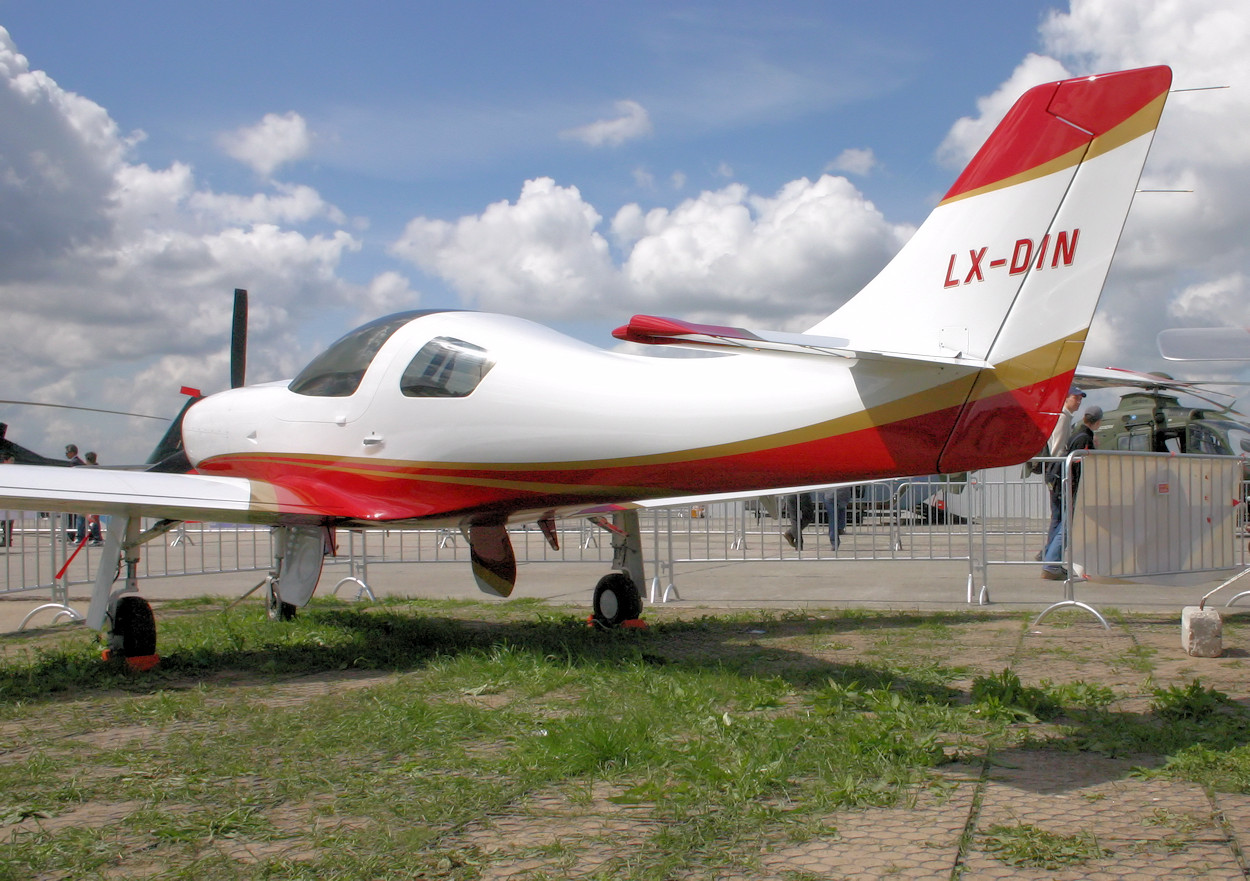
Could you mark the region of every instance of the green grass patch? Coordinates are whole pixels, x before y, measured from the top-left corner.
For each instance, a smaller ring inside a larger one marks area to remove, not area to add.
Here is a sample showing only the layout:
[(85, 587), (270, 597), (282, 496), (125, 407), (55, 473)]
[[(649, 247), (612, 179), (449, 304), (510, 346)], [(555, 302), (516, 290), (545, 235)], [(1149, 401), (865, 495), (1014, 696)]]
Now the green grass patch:
[[(1065, 749), (1153, 752), (1161, 772), (1203, 780), (1248, 743), (1241, 706), (1200, 685), (1160, 689), (1147, 713), (1114, 712), (1111, 689), (1072, 677), (1026, 684), (1013, 669), (978, 670), (966, 653), (948, 651), (966, 629), (990, 621), (1014, 645), (1015, 633), (985, 615), (748, 613), (655, 621), (648, 632), (588, 629), (582, 612), (521, 603), (387, 602), (369, 605), (319, 599), (290, 622), (270, 622), (257, 604), (190, 603), (159, 609), (161, 667), (143, 674), (100, 662), (92, 635), (72, 629), (11, 650), (0, 667), (0, 878), (158, 875), (173, 878), (474, 878), (538, 864), (526, 877), (652, 879), (751, 874), (761, 854), (832, 832), (836, 812), (911, 804), (925, 790), (942, 799), (971, 782), (940, 774), (951, 759), (978, 762), (1039, 730), (1038, 740)], [(1040, 853), (1046, 837), (1018, 829), (994, 832), (995, 847), (1013, 838)], [(1184, 738), (1209, 745), (1211, 754), (1182, 752)], [(883, 640), (900, 650), (873, 656)]]
[(1054, 833), (1031, 824), (1023, 823), (1012, 825), (996, 825), (989, 828), (981, 841), (982, 847), (997, 859), (1010, 865), (1023, 867), (1056, 870), (1084, 864), (1090, 861), (1110, 856), (1113, 852), (1101, 846), (1091, 833), (1069, 835)]

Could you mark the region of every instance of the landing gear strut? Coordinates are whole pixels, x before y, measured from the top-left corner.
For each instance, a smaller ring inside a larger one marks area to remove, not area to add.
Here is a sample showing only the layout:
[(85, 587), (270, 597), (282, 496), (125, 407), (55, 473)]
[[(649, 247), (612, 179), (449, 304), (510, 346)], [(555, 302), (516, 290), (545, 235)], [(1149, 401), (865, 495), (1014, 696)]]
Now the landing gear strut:
[[(178, 525), (178, 521), (163, 520), (141, 534), (138, 518), (116, 518), (107, 533), (86, 620), (87, 626), (102, 632), (106, 621), (110, 622), (106, 658), (120, 658), (133, 669), (148, 670), (160, 662), (156, 650), (156, 623), (150, 604), (138, 594), (137, 577), (140, 545)], [(116, 592), (110, 589), (121, 574), (124, 565), (124, 584)]]

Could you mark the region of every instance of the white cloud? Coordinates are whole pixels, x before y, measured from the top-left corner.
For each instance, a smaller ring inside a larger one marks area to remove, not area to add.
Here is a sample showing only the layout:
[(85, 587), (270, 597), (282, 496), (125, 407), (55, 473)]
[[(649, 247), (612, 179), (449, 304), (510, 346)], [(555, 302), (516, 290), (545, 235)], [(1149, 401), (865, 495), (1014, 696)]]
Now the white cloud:
[(613, 298), (614, 280), (608, 244), (596, 230), (601, 218), (574, 187), (561, 187), (548, 177), (527, 181), (515, 204), (504, 201), (488, 206), (482, 214), (463, 217), (454, 223), (420, 217), (410, 221), (400, 239), (392, 247), (392, 253), (453, 283), (466, 301), (480, 308), (547, 318), (590, 313)]
[(1042, 28), (1048, 50), (1068, 57), (1078, 73), (1166, 62), (1173, 67), (1175, 89), (1229, 84), (1230, 89), (1175, 93), (1170, 96), (1142, 180), (1142, 188), (1193, 189), (1193, 193), (1143, 193), (1137, 197), (1101, 307), (1117, 318), (1121, 333), (1114, 351), (1095, 350), (1095, 355), (1123, 358), (1129, 366), (1185, 371), (1160, 360), (1154, 341), (1158, 331), (1172, 324), (1234, 324), (1250, 320), (1244, 301), (1236, 296), (1250, 272), (1250, 255), (1244, 231), (1250, 227), (1250, 60), (1243, 48), (1250, 43), (1250, 18), (1243, 4), (1232, 0), (1155, 3), (1145, 10), (1127, 0), (1074, 3), (1070, 15), (1050, 17)]
[(386, 314), (419, 308), (421, 295), (411, 288), (409, 279), (397, 272), (389, 271), (380, 274), (373, 279), (361, 297), (355, 304), (357, 311), (355, 323), (360, 324)]
[(644, 190), (653, 190), (655, 187), (655, 179), (652, 173), (643, 168), (636, 168), (632, 173), (635, 185)]
[(337, 224), (346, 224), (346, 218), (340, 210), (324, 201), (318, 192), (311, 187), (274, 182), (277, 195), (257, 193), (246, 196), (200, 192), (193, 194), (188, 201), (188, 208), (197, 213), (202, 213), (224, 222), (241, 224), (276, 223), (304, 223), (317, 219), (324, 219)]
[(623, 205), (611, 222), (612, 239), (622, 257), (617, 262), (599, 230), (601, 216), (573, 187), (560, 187), (548, 178), (527, 181), (516, 204), (502, 202), (453, 223), (419, 217), (411, 222), (392, 252), (449, 282), (477, 307), (544, 318), (607, 316), (629, 311), (672, 311), (702, 319), (765, 321), (798, 327), (830, 313), (873, 275), (911, 234), (911, 227), (891, 225), (845, 178), (825, 176), (816, 181), (796, 180), (771, 197), (754, 196), (740, 183), (700, 194), (671, 209), (644, 210), (636, 204)]
[[(129, 161), (139, 135), (123, 136), (101, 106), (61, 89), (47, 73), (32, 71), (5, 31), (0, 28), (0, 111), (7, 122), (0, 130), (0, 269), (0, 359), (4, 396), (160, 414), (176, 412), (180, 384), (215, 390), (225, 386), (231, 289), (244, 286), (265, 294), (252, 300), (252, 349), (248, 373), (257, 380), (291, 374), (309, 355), (294, 333), (301, 320), (354, 299), (354, 289), (337, 276), (344, 255), (361, 247), (358, 239), (338, 228), (343, 214), (307, 186), (272, 184), (266, 193), (219, 194), (198, 183), (190, 166), (176, 162), (161, 170)], [(141, 461), (162, 426), (148, 421), (89, 442), (111, 463)], [(0, 413), (16, 441), (79, 424), (71, 414), (50, 417), (38, 410), (8, 408)], [(284, 151), (271, 151), (270, 158), (298, 153), (289, 143)], [(317, 232), (299, 229), (310, 222), (321, 225)], [(88, 436), (73, 438), (87, 447)]]
[(1247, 297), (1247, 277), (1241, 270), (1225, 276), (1186, 286), (1174, 296), (1168, 305), (1169, 316), (1185, 324), (1232, 325), (1245, 326), (1250, 323), (1250, 301)]
[(561, 136), (569, 139), (578, 140), (592, 147), (611, 146), (618, 146), (629, 140), (633, 140), (651, 134), (652, 126), (648, 113), (642, 105), (632, 100), (616, 101), (615, 108), (619, 115), (614, 118), (601, 120), (562, 132)]
[(672, 309), (668, 304), (681, 303), (683, 316), (693, 311), (704, 320), (744, 319), (754, 322), (784, 323), (797, 329), (829, 314), (874, 275), (912, 233), (911, 227), (893, 225), (844, 178), (825, 175), (813, 182), (803, 178), (789, 183), (772, 197), (755, 196), (739, 183), (690, 199), (673, 209), (654, 209), (644, 215), (633, 205), (618, 213), (613, 228), (619, 240), (633, 243), (622, 270), (638, 310)]
[(878, 164), (873, 150), (869, 148), (846, 148), (826, 167), (825, 171), (836, 171), (863, 176), (871, 172)]
[(219, 143), (228, 155), (244, 163), (263, 176), (269, 176), (281, 165), (303, 158), (308, 154), (311, 146), (311, 136), (305, 120), (297, 112), (289, 112), (283, 115), (269, 113), (257, 124), (240, 128), (219, 138)]

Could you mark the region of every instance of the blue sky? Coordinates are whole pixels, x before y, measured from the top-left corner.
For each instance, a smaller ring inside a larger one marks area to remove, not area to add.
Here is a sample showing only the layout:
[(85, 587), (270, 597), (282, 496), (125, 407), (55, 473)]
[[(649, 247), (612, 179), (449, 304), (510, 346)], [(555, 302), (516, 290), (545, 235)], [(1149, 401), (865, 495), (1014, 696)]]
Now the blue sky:
[[(406, 3), (59, 3), (54, 6), (0, 2), (0, 21), (23, 53), (64, 87), (104, 106), (123, 132), (144, 131), (133, 157), (156, 168), (187, 161), (218, 189), (241, 190), (256, 185), (247, 169), (221, 155), (219, 134), (253, 124), (267, 113), (299, 113), (317, 134), (312, 154), (300, 162), (298, 177), (352, 217), (368, 218), (371, 247), (348, 263), (362, 284), (377, 265), (377, 254), (413, 214), (453, 218), (517, 195), (522, 181), (542, 175), (576, 187), (595, 206), (670, 205), (678, 198), (734, 180), (766, 193), (799, 176), (817, 177), (846, 148), (872, 148), (882, 165), (865, 193), (884, 210), (917, 224), (954, 174), (934, 162), (933, 151), (954, 119), (971, 111), (975, 96), (991, 91), (1037, 41), (1036, 25), (1051, 3), (931, 3)], [(613, 114), (620, 100), (635, 100), (647, 108), (654, 132), (616, 148), (592, 149), (559, 133)], [(658, 179), (653, 190), (636, 183), (640, 168)], [(675, 172), (686, 176), (681, 191), (666, 183)]]
[[(182, 383), (212, 390), (224, 384), (230, 290), (247, 286), (253, 297), (251, 380), (290, 376), (323, 345), (359, 321), (405, 308), (479, 308), (525, 315), (606, 346), (610, 329), (638, 311), (799, 331), (833, 310), (878, 270), (918, 224), (1007, 105), (1028, 85), (1062, 76), (1157, 63), (1173, 64), (1177, 85), (1249, 85), (1250, 14), (1235, 0), (1074, 0), (1070, 3), (999, 2), (557, 3), (29, 3), (0, 0), (0, 76), (8, 121), (0, 142), (0, 201), (24, 222), (0, 224), (0, 396), (173, 413)], [(1155, 369), (1154, 328), (1247, 321), (1245, 223), (1250, 222), (1250, 100), (1235, 89), (1218, 97), (1173, 98), (1146, 172), (1154, 184), (1196, 184), (1195, 196), (1135, 205), (1087, 353), (1087, 363)], [(141, 459), (153, 429), (142, 423), (106, 424), (0, 405), (14, 440), (53, 450), (69, 438), (110, 451), (105, 461)], [(778, 269), (768, 257), (781, 251), (796, 256)]]

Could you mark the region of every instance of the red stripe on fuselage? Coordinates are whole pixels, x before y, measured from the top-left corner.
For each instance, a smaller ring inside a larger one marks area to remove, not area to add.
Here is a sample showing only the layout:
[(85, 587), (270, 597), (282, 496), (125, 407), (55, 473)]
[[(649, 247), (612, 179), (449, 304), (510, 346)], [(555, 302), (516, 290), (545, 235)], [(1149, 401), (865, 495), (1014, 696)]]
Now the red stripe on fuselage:
[(966, 469), (1018, 463), (1037, 452), (1054, 423), (1029, 408), (1052, 397), (1051, 386), (1068, 382), (1063, 376), (1049, 383), (996, 396), (977, 405), (995, 414), (993, 437), (963, 439), (959, 456), (951, 456), (950, 435), (962, 408), (956, 407), (879, 426), (770, 449), (686, 460), (616, 465), (611, 463), (543, 465), (460, 466), (410, 465), (361, 459), (336, 459), (298, 454), (257, 454), (222, 456), (199, 463), (198, 472), (251, 478), (275, 486), (279, 505), (297, 502), (302, 510), (313, 508), (332, 518), (379, 521), (430, 518), (479, 512), (545, 508), (693, 494), (742, 491), (773, 487), (936, 473), (943, 450)]

